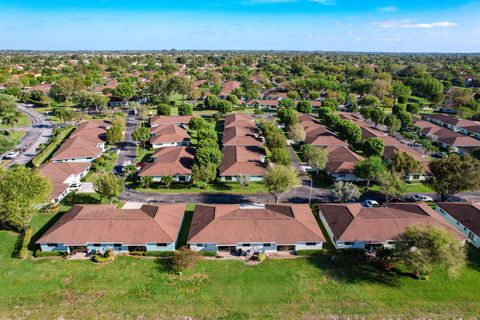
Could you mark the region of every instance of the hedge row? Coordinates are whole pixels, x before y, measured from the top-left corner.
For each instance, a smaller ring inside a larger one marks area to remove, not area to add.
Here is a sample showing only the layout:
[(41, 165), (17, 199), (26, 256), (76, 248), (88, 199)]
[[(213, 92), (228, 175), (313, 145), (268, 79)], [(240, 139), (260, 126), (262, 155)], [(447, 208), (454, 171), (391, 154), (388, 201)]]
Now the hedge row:
[(34, 256), (38, 258), (43, 257), (63, 257), (67, 255), (67, 253), (66, 252), (54, 251), (45, 251), (37, 250), (34, 252)]

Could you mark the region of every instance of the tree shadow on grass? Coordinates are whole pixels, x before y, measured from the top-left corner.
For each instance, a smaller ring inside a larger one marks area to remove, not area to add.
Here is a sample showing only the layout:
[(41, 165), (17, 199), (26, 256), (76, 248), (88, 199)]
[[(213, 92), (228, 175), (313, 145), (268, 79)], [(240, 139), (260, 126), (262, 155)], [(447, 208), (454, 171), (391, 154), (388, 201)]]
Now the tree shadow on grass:
[(469, 243), (467, 243), (467, 266), (480, 272), (480, 249), (478, 249)]
[(65, 211), (60, 211), (54, 215), (51, 219), (38, 230), (34, 233), (29, 244), (28, 245), (28, 249), (33, 252), (36, 248), (36, 246), (35, 242), (50, 228), (58, 221), (63, 214), (65, 214)]
[(185, 213), (180, 230), (178, 238), (176, 247), (177, 249), (183, 246), (186, 246), (188, 239), (189, 231), (193, 216), (193, 210), (187, 210)]
[(395, 271), (386, 271), (377, 267), (376, 265), (371, 262), (366, 261), (364, 257), (359, 254), (341, 254), (335, 256), (334, 260), (331, 255), (313, 255), (308, 257), (308, 261), (318, 268), (332, 279), (349, 283), (372, 283), (395, 287), (399, 287), (399, 274)]

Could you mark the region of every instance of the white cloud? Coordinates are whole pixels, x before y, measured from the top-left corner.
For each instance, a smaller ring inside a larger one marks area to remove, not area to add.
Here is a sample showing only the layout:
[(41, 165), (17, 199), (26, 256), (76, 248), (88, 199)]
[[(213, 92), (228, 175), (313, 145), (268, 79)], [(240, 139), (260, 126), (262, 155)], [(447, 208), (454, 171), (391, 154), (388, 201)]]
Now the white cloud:
[(398, 7), (392, 6), (386, 6), (388, 7), (384, 7), (378, 8), (378, 11), (383, 13), (387, 13), (399, 11)]
[(421, 23), (411, 23), (410, 20), (404, 20), (400, 21), (386, 21), (379, 23), (374, 23), (382, 28), (414, 28), (425, 29), (438, 28), (455, 27), (459, 25), (458, 23), (454, 22), (445, 21), (443, 22)]
[(311, 0), (309, 1), (324, 5), (331, 5), (335, 4), (335, 0)]

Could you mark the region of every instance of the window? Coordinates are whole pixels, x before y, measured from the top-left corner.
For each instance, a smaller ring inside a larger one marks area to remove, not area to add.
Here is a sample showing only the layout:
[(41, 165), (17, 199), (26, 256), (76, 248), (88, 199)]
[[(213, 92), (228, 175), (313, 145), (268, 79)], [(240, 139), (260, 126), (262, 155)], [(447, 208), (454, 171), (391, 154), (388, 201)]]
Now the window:
[(98, 243), (94, 243), (93, 246), (95, 247), (99, 247), (102, 245)]
[(250, 243), (245, 243), (241, 245), (244, 247), (249, 247), (250, 245)]
[(115, 242), (114, 247), (122, 247), (122, 244), (118, 243), (116, 243)]
[(55, 243), (47, 243), (47, 247), (55, 247), (58, 245)]
[(167, 243), (156, 243), (156, 246), (159, 247), (166, 247), (167, 245)]
[(197, 242), (196, 247), (206, 247), (206, 244), (198, 243)]
[(354, 244), (354, 242), (344, 242), (344, 245), (350, 246)]
[(306, 242), (306, 246), (315, 246), (316, 244), (316, 242)]
[(272, 245), (269, 243), (264, 243), (263, 246), (265, 247), (269, 247)]
[(469, 232), (469, 237), (468, 235), (469, 239), (474, 240), (475, 240), (475, 234), (471, 232)]

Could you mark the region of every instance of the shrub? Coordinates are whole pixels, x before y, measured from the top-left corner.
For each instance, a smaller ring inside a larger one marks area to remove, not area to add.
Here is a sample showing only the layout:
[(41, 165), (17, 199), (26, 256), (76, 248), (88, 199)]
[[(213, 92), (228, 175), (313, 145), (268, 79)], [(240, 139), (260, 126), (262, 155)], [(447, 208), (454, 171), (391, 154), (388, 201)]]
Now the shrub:
[(143, 256), (145, 253), (145, 251), (130, 251), (129, 254), (133, 256)]
[(96, 253), (96, 254), (92, 256), (92, 261), (98, 263), (105, 263), (113, 260), (115, 255), (114, 251), (111, 249), (107, 249), (103, 254), (101, 253)]
[(306, 256), (317, 255), (321, 255), (325, 253), (325, 250), (298, 250), (297, 252), (296, 250), (296, 255), (299, 256)]
[(175, 253), (174, 251), (145, 251), (143, 254), (143, 256), (158, 257), (172, 257), (176, 254)]
[(208, 257), (215, 257), (217, 256), (217, 252), (211, 251), (202, 251), (199, 253), (203, 256)]
[(160, 104), (157, 108), (157, 115), (162, 115), (169, 116), (171, 113), (171, 107), (169, 105), (165, 104)]
[(182, 248), (174, 254), (172, 258), (172, 262), (173, 266), (176, 271), (181, 271), (185, 269), (189, 269), (193, 267), (196, 263), (198, 261), (198, 257), (199, 257), (198, 253), (190, 250), (186, 248)]
[(258, 256), (258, 261), (262, 262), (263, 261), (267, 258), (266, 257), (265, 253), (261, 252), (263, 253), (259, 253)]
[(17, 257), (21, 259), (26, 259), (28, 254), (28, 244), (30, 243), (32, 236), (32, 230), (29, 226), (24, 232), (22, 236), (21, 245), (20, 249), (18, 252), (18, 253)]
[(63, 257), (67, 255), (67, 253), (66, 252), (54, 251), (45, 251), (37, 250), (34, 252), (34, 256), (38, 258), (45, 257)]
[(42, 212), (50, 214), (56, 214), (59, 210), (60, 208), (58, 204), (50, 203), (49, 203), (42, 208)]
[(183, 104), (179, 106), (178, 107), (178, 114), (181, 115), (191, 115), (193, 112), (193, 107), (187, 104)]

